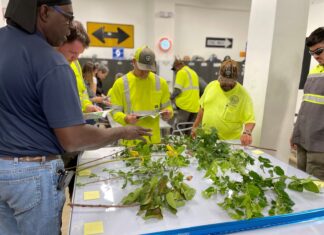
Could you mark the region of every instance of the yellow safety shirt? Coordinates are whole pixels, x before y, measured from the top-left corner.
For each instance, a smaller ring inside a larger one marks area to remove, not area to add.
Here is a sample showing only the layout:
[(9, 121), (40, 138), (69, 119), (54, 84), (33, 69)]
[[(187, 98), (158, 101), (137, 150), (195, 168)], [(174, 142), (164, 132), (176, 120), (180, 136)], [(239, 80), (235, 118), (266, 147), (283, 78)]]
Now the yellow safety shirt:
[[(148, 115), (156, 115), (156, 118), (148, 117), (140, 118), (135, 125), (153, 129), (152, 130), (152, 137), (145, 137), (149, 143), (161, 143), (160, 133), (159, 118), (158, 112), (162, 110), (167, 109), (173, 112), (170, 100), (170, 95), (168, 86), (165, 80), (154, 73), (150, 72), (147, 78), (143, 79), (135, 76), (132, 71), (122, 77), (116, 80), (110, 92), (112, 107), (112, 115), (114, 120), (122, 125), (126, 126), (125, 118), (127, 114)], [(139, 141), (135, 141), (125, 141), (122, 143), (128, 146), (136, 145)]]
[(214, 127), (217, 129), (219, 138), (225, 140), (241, 139), (240, 138), (242, 132), (243, 124), (248, 123), (255, 123), (255, 118), (254, 114), (252, 101), (249, 95), (240, 83), (236, 83), (235, 87), (231, 90), (226, 92), (221, 89), (219, 81), (216, 80), (208, 84), (200, 100), (200, 104), (204, 111), (202, 123), (203, 128), (208, 128)]
[(86, 87), (84, 83), (81, 66), (80, 67), (79, 61), (75, 60), (77, 61), (73, 61), (70, 65), (75, 75), (77, 84), (78, 92), (80, 99), (81, 104), (82, 112), (85, 112), (87, 106), (92, 105), (92, 103), (89, 98)]
[(175, 102), (177, 107), (188, 112), (197, 113), (199, 110), (199, 80), (198, 76), (194, 70), (187, 66), (185, 66), (177, 72), (174, 87), (180, 89), (181, 93), (175, 98)]

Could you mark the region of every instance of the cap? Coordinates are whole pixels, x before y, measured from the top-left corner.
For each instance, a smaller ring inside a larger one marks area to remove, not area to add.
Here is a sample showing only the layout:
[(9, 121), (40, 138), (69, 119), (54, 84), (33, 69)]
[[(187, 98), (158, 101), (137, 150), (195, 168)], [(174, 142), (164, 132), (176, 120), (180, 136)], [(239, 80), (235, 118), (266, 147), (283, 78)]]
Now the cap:
[(36, 26), (37, 6), (43, 5), (44, 4), (52, 6), (55, 5), (67, 5), (71, 4), (71, 0), (9, 0), (7, 8), (5, 14), (5, 18), (12, 22), (21, 28), (29, 33), (34, 33), (35, 31)]
[(236, 80), (238, 77), (238, 65), (236, 61), (229, 59), (231, 60), (227, 60), (222, 63), (220, 69), (220, 74), (223, 80), (224, 79), (229, 79)]
[(58, 5), (68, 5), (72, 4), (71, 0), (37, 0), (37, 5), (39, 6), (44, 4), (47, 5), (51, 6)]
[(135, 54), (135, 58), (137, 66), (140, 70), (151, 71), (155, 71), (156, 69), (155, 55), (153, 51), (149, 48), (146, 46), (147, 47), (142, 47), (136, 50)]
[(179, 64), (184, 65), (183, 61), (181, 59), (177, 58), (175, 58), (175, 59), (172, 66), (171, 70), (176, 71), (176, 66), (181, 65)]

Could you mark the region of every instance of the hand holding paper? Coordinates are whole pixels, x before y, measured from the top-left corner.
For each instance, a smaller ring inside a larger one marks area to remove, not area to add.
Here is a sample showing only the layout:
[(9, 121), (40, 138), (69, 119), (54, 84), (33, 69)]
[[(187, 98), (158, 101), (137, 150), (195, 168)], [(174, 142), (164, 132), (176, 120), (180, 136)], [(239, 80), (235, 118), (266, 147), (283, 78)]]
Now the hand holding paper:
[(172, 116), (172, 112), (170, 110), (166, 109), (164, 111), (163, 109), (160, 113), (162, 117), (163, 120), (165, 121), (170, 120)]

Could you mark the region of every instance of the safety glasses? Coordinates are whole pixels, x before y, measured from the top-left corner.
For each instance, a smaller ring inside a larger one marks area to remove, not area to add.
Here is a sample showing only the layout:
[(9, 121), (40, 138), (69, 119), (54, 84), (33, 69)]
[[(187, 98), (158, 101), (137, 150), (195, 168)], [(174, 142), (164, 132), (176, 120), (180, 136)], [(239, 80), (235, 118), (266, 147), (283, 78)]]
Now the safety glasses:
[(67, 23), (71, 25), (74, 18), (73, 14), (63, 11), (62, 9), (57, 6), (51, 6), (51, 8), (55, 10), (55, 11), (59, 13), (65, 17), (67, 21)]
[(324, 48), (317, 48), (317, 49), (313, 51), (309, 50), (309, 52), (311, 56), (318, 55), (319, 56), (324, 50)]

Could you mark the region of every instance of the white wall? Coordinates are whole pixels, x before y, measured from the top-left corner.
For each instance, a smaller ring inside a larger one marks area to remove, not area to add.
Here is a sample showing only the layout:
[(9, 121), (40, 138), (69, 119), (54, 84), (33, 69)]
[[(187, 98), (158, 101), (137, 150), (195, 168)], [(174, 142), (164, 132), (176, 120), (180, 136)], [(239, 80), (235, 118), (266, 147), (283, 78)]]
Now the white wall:
[[(241, 1), (245, 3), (245, 8), (239, 8), (230, 4), (226, 5), (224, 1), (216, 1), (217, 4), (208, 5), (196, 1), (190, 1), (183, 3), (176, 3), (176, 14), (175, 51), (177, 55), (181, 56), (188, 55), (192, 57), (194, 55), (199, 55), (207, 59), (209, 58), (211, 54), (216, 54), (216, 56), (222, 60), (224, 56), (229, 55), (236, 60), (243, 60), (239, 56), (239, 51), (245, 51), (247, 36), (250, 10), (249, 7), (249, 1)], [(209, 48), (205, 47), (205, 43), (206, 37), (233, 38), (233, 46), (231, 49), (223, 48)], [(196, 2), (195, 4), (191, 2)]]
[(4, 26), (5, 24), (5, 20), (3, 14), (4, 16), (4, 11), (7, 4), (7, 2), (3, 2), (3, 1), (4, 0), (0, 1), (0, 27)]
[[(145, 44), (156, 48), (156, 36), (162, 32), (166, 36), (170, 36), (174, 43), (174, 54), (179, 55), (201, 55), (207, 59), (212, 53), (218, 54), (221, 59), (228, 54), (239, 61), (239, 51), (244, 51), (247, 37), (247, 33), (249, 14), (250, 0), (173, 0), (163, 1), (163, 4), (154, 4), (152, 0), (121, 0), (117, 1), (109, 0), (73, 0), (73, 5), (76, 18), (85, 24), (88, 21), (109, 23), (128, 24), (134, 24), (135, 48)], [(230, 37), (234, 39), (233, 49), (225, 49), (205, 48), (205, 37)], [(91, 47), (84, 52), (83, 56), (91, 57), (94, 53), (99, 57), (112, 58), (112, 48), (99, 48)], [(155, 15), (158, 11), (156, 5), (163, 7), (161, 10), (166, 10), (175, 11), (173, 19), (160, 19)], [(135, 50), (129, 49), (125, 49), (126, 57), (131, 57)], [(173, 59), (173, 53), (170, 53), (166, 58), (162, 56), (162, 60)], [(159, 31), (153, 33), (155, 25), (159, 26)], [(174, 4), (174, 9), (170, 4)], [(176, 25), (174, 30), (174, 21)]]

